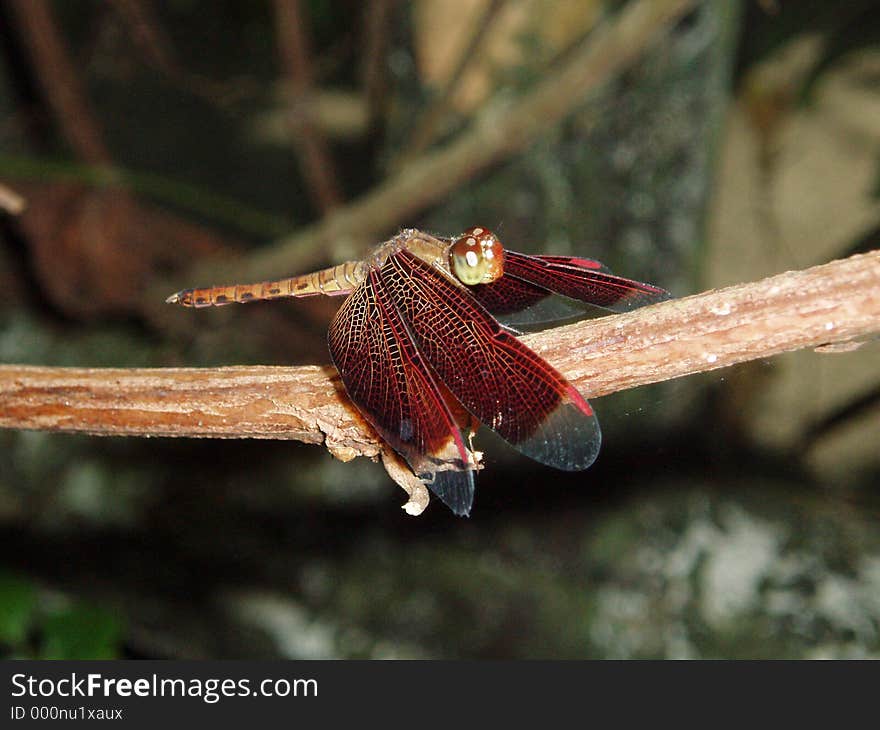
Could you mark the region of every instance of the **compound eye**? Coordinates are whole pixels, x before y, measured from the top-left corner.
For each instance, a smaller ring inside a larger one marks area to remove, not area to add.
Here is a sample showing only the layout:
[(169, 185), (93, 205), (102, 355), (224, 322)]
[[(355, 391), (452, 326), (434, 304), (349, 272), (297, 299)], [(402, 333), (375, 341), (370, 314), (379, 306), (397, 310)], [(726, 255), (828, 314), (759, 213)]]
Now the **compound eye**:
[(494, 234), (486, 228), (474, 227), (467, 230), (453, 242), (450, 248), (450, 265), (455, 276), (464, 284), (469, 286), (494, 282), (503, 275), (503, 247)]

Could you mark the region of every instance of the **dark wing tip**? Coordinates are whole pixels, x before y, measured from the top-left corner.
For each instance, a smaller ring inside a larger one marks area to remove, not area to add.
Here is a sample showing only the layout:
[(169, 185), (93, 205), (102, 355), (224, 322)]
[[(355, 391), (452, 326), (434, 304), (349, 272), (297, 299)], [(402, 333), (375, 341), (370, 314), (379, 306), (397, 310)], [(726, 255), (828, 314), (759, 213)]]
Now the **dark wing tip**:
[(670, 300), (676, 297), (669, 291), (665, 289), (651, 285), (646, 285), (646, 287), (651, 287), (652, 291), (646, 291), (645, 294), (646, 300), (650, 303), (656, 303)]
[(625, 312), (670, 300), (676, 298), (672, 293), (662, 288), (651, 285), (624, 279), (620, 279), (630, 285), (629, 291), (625, 293), (615, 302), (611, 302), (606, 305), (598, 305), (616, 312)]
[(420, 475), (432, 492), (458, 516), (469, 516), (473, 503), (475, 489), (474, 485), (473, 472), (469, 470), (460, 471), (456, 470), (437, 471), (432, 475)]

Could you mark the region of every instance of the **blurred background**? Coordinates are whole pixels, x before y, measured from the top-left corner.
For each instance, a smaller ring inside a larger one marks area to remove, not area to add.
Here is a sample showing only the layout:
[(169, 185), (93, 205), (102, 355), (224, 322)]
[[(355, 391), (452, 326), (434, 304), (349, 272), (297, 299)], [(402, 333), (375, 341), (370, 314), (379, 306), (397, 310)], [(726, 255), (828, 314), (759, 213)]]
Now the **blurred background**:
[[(566, 0), (268, 1), (198, 0), (0, 0), (0, 364), (139, 367), (328, 363), (325, 329), (339, 301), (313, 299), (194, 311), (166, 306), (164, 296), (183, 287), (224, 282), (271, 261), (267, 277), (300, 273), (361, 255), (401, 227), (417, 226), (446, 235), (484, 224), (516, 251), (577, 254), (600, 259), (621, 275), (659, 283), (679, 296), (813, 265), (877, 247), (880, 236), (880, 2), (695, 0), (691, 2)], [(105, 438), (0, 430), (0, 653), (5, 657), (122, 658), (498, 658), (879, 657), (880, 653), (880, 344), (844, 353), (802, 352), (593, 400), (606, 436), (599, 460), (587, 473), (561, 474), (528, 461), (483, 429), (476, 445), (487, 453), (471, 519), (457, 519), (437, 500), (417, 519), (399, 510), (406, 497), (378, 465), (362, 458), (343, 465), (321, 448), (292, 442)], [(629, 62), (602, 64), (589, 93), (567, 98), (558, 121), (482, 162), (442, 156), (486, 123), (505, 130), (530, 94), (559, 88), (566, 66), (624, 16), (675, 4), (690, 8), (646, 33)]]

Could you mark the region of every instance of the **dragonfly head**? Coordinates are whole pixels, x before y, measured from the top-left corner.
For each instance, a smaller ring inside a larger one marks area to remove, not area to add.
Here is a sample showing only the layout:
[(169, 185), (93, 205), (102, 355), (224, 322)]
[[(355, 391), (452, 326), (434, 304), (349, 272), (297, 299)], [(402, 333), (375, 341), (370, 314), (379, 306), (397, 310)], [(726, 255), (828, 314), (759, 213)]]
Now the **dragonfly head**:
[(457, 278), (464, 284), (469, 286), (490, 283), (500, 278), (503, 274), (504, 249), (495, 234), (483, 227), (473, 227), (468, 229), (452, 242), (449, 253), (451, 269)]

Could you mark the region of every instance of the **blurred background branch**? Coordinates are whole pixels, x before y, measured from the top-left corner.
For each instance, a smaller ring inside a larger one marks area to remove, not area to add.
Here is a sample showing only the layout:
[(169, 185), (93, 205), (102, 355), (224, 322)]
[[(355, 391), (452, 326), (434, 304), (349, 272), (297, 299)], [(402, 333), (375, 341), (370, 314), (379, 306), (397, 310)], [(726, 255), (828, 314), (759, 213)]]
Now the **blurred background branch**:
[(301, 168), (316, 206), (323, 215), (339, 205), (341, 194), (336, 177), (335, 164), (327, 149), (325, 140), (319, 129), (314, 126), (307, 113), (303, 114), (300, 109), (308, 106), (312, 88), (311, 47), (299, 0), (274, 0), (276, 19), (278, 50), (284, 77), (290, 95), (288, 115), (289, 126), (294, 146), (299, 155)]
[(104, 142), (98, 121), (93, 114), (83, 92), (78, 73), (71, 63), (66, 45), (56, 26), (51, 11), (51, 4), (46, 0), (10, 0), (24, 38), (46, 101), (54, 113), (55, 121), (74, 153), (87, 163), (97, 166), (108, 166), (112, 164), (112, 158)]
[(23, 197), (7, 186), (0, 184), (0, 210), (12, 215), (18, 215), (24, 210), (26, 203)]
[[(384, 232), (439, 201), (451, 191), (489, 166), (517, 153), (537, 139), (549, 126), (559, 122), (589, 95), (635, 60), (695, 5), (694, 0), (639, 0), (626, 5), (620, 13), (598, 28), (560, 67), (519, 99), (502, 98), (491, 101), (476, 115), (468, 129), (439, 149), (412, 160), (395, 175), (376, 185), (366, 194), (323, 220), (254, 254), (236, 271), (245, 278), (258, 279), (271, 272), (303, 270), (329, 255), (338, 259), (350, 258)], [(210, 264), (198, 266), (192, 273), (192, 281), (212, 281), (229, 274), (229, 270)]]

